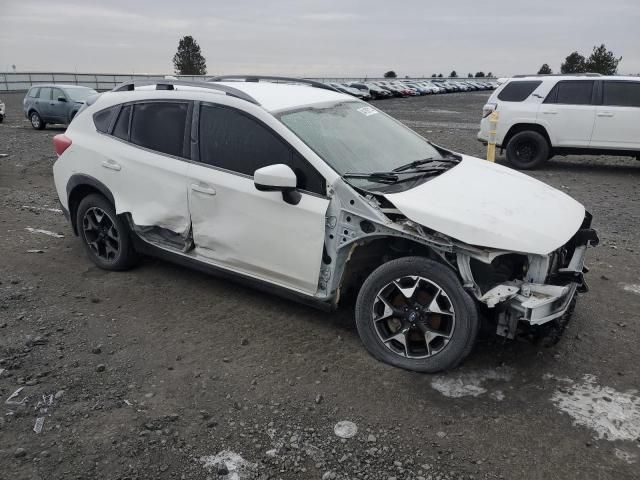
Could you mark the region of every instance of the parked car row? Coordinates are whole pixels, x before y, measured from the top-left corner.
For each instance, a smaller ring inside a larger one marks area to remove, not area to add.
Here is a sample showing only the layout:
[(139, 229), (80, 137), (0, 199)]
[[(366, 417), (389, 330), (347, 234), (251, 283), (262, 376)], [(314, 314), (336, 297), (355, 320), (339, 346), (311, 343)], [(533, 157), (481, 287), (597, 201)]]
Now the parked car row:
[(344, 83), (330, 82), (329, 85), (339, 91), (364, 100), (374, 100), (395, 97), (404, 97), (457, 92), (463, 92), (481, 90), (493, 90), (498, 87), (498, 83), (494, 81), (484, 80), (451, 80), (432, 79), (428, 80), (398, 80), (368, 81)]

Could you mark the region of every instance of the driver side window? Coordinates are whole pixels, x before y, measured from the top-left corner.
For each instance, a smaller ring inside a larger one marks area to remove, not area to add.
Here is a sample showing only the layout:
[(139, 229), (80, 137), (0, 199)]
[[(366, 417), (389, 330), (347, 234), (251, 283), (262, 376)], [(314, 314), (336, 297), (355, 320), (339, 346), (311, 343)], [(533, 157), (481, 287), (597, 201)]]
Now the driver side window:
[(61, 97), (65, 97), (63, 91), (57, 88), (54, 88), (52, 97), (53, 101), (58, 102), (58, 99)]
[(325, 194), (325, 179), (295, 151), (268, 128), (251, 117), (231, 108), (203, 104), (200, 109), (199, 122), (199, 154), (200, 162), (231, 171), (251, 176), (261, 167), (281, 163), (290, 166), (296, 174), (299, 189), (323, 195)]

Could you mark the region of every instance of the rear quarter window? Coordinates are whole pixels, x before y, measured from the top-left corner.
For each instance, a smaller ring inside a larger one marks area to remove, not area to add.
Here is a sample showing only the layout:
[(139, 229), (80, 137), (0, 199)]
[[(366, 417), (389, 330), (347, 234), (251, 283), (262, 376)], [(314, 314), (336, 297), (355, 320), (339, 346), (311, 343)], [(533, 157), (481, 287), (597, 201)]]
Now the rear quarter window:
[(109, 129), (113, 115), (114, 115), (118, 107), (111, 107), (95, 113), (93, 117), (94, 124), (98, 132), (109, 133)]
[(131, 105), (124, 105), (119, 114), (115, 125), (113, 131), (112, 135), (123, 140), (128, 141), (129, 139), (129, 129), (130, 117), (132, 108)]
[(533, 92), (543, 81), (511, 81), (502, 89), (497, 98), (502, 101), (509, 102), (519, 102), (523, 101), (530, 96)]

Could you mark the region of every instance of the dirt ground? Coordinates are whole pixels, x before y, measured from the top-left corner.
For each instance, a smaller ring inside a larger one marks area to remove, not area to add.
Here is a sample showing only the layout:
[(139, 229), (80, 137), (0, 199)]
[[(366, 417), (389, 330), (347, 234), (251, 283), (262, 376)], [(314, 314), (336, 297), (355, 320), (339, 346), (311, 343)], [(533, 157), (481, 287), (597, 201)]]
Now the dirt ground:
[[(505, 342), (492, 336), (481, 340), (462, 368), (436, 376), (405, 372), (373, 360), (359, 342), (349, 304), (331, 315), (162, 261), (147, 258), (138, 268), (121, 274), (102, 271), (92, 265), (57, 207), (51, 168), (55, 159), (51, 139), (63, 127), (34, 131), (21, 113), (22, 94), (3, 94), (8, 116), (0, 129), (0, 171), (0, 475), (4, 479), (362, 479), (628, 479), (640, 477), (640, 381), (640, 161), (610, 157), (572, 157), (555, 159), (531, 175), (569, 193), (591, 210), (602, 244), (588, 253), (590, 293), (581, 296), (572, 322), (560, 344), (548, 349), (521, 342)], [(436, 142), (461, 152), (482, 156), (485, 149), (475, 140), (486, 92), (379, 101), (376, 105)], [(334, 424), (347, 419), (359, 428), (354, 438), (340, 439), (334, 432)], [(45, 419), (40, 434), (34, 431), (38, 417)], [(29, 229), (52, 231), (61, 238)]]

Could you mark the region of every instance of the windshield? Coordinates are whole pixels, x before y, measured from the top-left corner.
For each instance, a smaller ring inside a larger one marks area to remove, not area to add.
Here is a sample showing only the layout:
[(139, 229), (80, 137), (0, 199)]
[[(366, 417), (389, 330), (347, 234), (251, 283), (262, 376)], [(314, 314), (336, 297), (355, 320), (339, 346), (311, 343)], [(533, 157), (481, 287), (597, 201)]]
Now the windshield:
[(65, 91), (72, 100), (76, 102), (84, 102), (90, 96), (97, 93), (96, 91), (90, 88), (86, 87), (66, 87)]
[(428, 158), (441, 159), (441, 154), (422, 137), (378, 110), (361, 102), (345, 102), (321, 107), (312, 107), (280, 113), (277, 117), (304, 142), (340, 174), (355, 173), (387, 172), (412, 162)]

